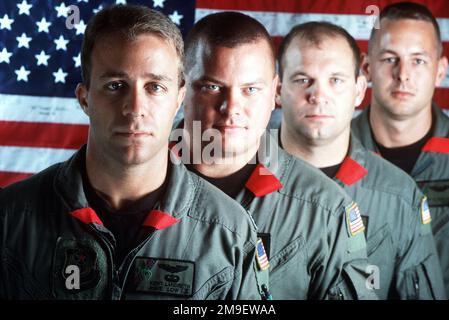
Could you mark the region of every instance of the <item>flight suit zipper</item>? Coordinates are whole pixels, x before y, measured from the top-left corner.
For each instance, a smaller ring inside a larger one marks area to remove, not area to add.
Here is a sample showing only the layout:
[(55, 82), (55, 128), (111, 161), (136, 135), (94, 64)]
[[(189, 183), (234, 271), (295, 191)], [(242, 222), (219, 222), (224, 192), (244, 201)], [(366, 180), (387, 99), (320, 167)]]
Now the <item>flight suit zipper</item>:
[[(156, 230), (155, 228), (151, 228), (151, 229), (144, 241), (143, 241), (136, 247), (128, 253), (119, 269), (118, 274), (121, 275), (123, 274), (120, 278), (120, 282), (119, 284), (121, 289), (120, 292), (120, 297), (117, 298), (124, 301), (124, 297), (123, 293), (126, 285), (126, 281), (131, 268), (137, 256), (137, 254), (151, 239), (154, 235)], [(123, 271), (125, 271), (124, 275), (123, 273)]]
[(111, 281), (108, 281), (108, 295), (112, 300), (116, 300), (117, 293), (115, 291), (115, 284), (118, 278), (118, 274), (115, 268), (115, 264), (113, 252), (114, 251), (113, 247), (111, 243), (104, 234), (93, 225), (89, 225), (90, 228), (99, 240), (107, 249), (107, 256), (110, 264), (110, 268), (108, 268), (108, 277)]

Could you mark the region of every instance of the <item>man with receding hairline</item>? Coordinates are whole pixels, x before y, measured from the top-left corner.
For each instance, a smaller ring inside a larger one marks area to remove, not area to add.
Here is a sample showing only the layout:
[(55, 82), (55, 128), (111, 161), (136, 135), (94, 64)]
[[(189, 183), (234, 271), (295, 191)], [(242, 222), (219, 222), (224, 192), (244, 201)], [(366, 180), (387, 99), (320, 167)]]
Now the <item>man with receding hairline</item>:
[(439, 262), (430, 226), (421, 221), (423, 210), (427, 210), (427, 202), (411, 178), (401, 170), (364, 148), (349, 130), (354, 109), (362, 102), (367, 85), (365, 77), (359, 73), (360, 51), (354, 38), (343, 28), (327, 22), (308, 22), (294, 27), (284, 38), (279, 51), (279, 68), (282, 79), (278, 90), (277, 101), (282, 106), (283, 114), (279, 142), (286, 151), (312, 164), (336, 182), (359, 206), (367, 240), (367, 252), (372, 274), (372, 288), (380, 299), (445, 299), (445, 294)]

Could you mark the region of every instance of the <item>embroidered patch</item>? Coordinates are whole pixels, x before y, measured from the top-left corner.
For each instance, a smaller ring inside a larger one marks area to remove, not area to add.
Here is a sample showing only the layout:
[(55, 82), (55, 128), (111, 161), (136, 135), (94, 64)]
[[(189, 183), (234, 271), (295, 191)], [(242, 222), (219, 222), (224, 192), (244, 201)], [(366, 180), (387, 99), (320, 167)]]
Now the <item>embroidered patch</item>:
[(354, 236), (359, 233), (365, 230), (365, 229), (360, 212), (358, 206), (354, 201), (351, 205), (346, 208), (346, 214), (348, 230), (350, 236)]
[(262, 270), (267, 270), (269, 267), (269, 261), (265, 251), (265, 249), (261, 238), (258, 238), (257, 242), (256, 253), (256, 257), (258, 264), (259, 268)]
[(421, 204), (421, 214), (422, 224), (427, 224), (431, 222), (431, 217), (429, 207), (427, 200), (427, 197), (423, 197)]
[(60, 237), (57, 240), (53, 261), (52, 291), (56, 299), (102, 299), (107, 285), (107, 259), (106, 255), (98, 243), (89, 239), (68, 239)]
[(437, 181), (422, 181), (418, 182), (418, 185), (422, 191), (427, 197), (427, 201), (430, 207), (436, 207), (449, 206), (449, 180), (439, 180)]
[(193, 293), (193, 287), (195, 271), (195, 266), (194, 262), (180, 260), (176, 260), (157, 258), (137, 257), (134, 263), (134, 269), (130, 284), (132, 289), (137, 292), (144, 292), (162, 294), (181, 296), (191, 296)]

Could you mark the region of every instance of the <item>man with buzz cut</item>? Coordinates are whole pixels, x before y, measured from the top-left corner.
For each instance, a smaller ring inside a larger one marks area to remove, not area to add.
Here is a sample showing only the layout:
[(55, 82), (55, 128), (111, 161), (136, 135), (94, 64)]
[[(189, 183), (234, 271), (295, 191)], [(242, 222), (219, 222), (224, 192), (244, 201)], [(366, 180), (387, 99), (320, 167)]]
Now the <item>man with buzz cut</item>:
[(2, 190), (0, 196), (0, 299), (76, 300), (161, 299), (193, 300), (216, 299), (261, 299), (256, 282), (255, 257), (256, 233), (253, 221), (245, 210), (216, 188), (187, 170), (183, 165), (169, 162), (168, 139), (175, 114), (183, 99), (185, 91), (183, 71), (183, 40), (177, 27), (164, 14), (143, 6), (110, 6), (96, 14), (87, 24), (81, 53), (83, 82), (76, 89), (76, 97), (90, 121), (88, 142), (68, 160), (50, 167), (26, 180), (14, 184)]
[[(280, 150), (274, 138), (264, 131), (275, 104), (275, 96), (278, 79), (275, 68), (275, 52), (269, 34), (258, 21), (244, 14), (235, 12), (222, 12), (204, 17), (195, 24), (186, 40), (186, 98), (184, 104), (185, 120), (177, 127), (183, 127), (182, 140), (174, 145), (182, 160), (188, 164), (188, 168), (213, 184), (237, 201), (250, 212), (257, 225), (259, 238), (257, 253), (259, 290), (276, 299), (376, 299), (375, 294), (367, 288), (367, 271), (366, 244), (363, 232), (363, 226), (357, 205), (329, 179), (316, 169)], [(211, 137), (219, 148), (210, 148)], [(204, 138), (198, 141), (197, 132)]]
[(449, 119), (432, 100), (436, 85), (440, 85), (446, 76), (448, 61), (444, 55), (439, 26), (433, 15), (425, 6), (410, 2), (402, 2), (386, 6), (380, 13), (380, 29), (372, 29), (367, 53), (362, 64), (362, 69), (372, 85), (372, 93), (370, 105), (353, 121), (352, 129), (365, 147), (377, 153), (409, 174), (416, 182), (418, 186), (426, 196), (430, 209), (430, 216), (424, 220), (431, 224), (443, 273), (446, 293), (449, 297)]
[(445, 297), (440, 267), (430, 226), (427, 222), (428, 210), (427, 202), (411, 178), (403, 172), (363, 147), (349, 131), (354, 108), (362, 102), (367, 85), (365, 77), (359, 74), (360, 54), (356, 41), (342, 28), (328, 22), (310, 22), (295, 26), (284, 38), (279, 51), (279, 66), (281, 77), (277, 99), (283, 110), (280, 139), (281, 146), (288, 152), (318, 168), (339, 185), (358, 203), (365, 227), (368, 257), (372, 273), (372, 287), (380, 299), (441, 299)]

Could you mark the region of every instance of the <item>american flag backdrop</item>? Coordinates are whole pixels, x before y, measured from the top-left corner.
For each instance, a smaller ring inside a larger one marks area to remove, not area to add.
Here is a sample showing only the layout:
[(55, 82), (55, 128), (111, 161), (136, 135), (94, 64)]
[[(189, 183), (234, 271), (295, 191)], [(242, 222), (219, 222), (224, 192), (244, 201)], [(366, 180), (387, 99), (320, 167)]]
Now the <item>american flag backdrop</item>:
[[(80, 50), (84, 30), (90, 17), (102, 7), (112, 4), (143, 4), (161, 11), (170, 17), (181, 29), (184, 36), (195, 22), (209, 13), (227, 10), (236, 10), (248, 14), (262, 22), (269, 31), (277, 45), (293, 25), (311, 20), (325, 20), (343, 26), (357, 39), (363, 51), (367, 49), (367, 41), (373, 21), (373, 6), (383, 7), (398, 0), (187, 0), (53, 0), (1, 0), (0, 5), (0, 186), (4, 186), (38, 172), (54, 163), (65, 160), (87, 140), (88, 120), (74, 98), (74, 89), (81, 79)], [(441, 28), (445, 55), (449, 57), (449, 0), (423, 0), (418, 2), (426, 5), (437, 17)], [(435, 99), (438, 104), (449, 111), (449, 73), (441, 87), (436, 90)], [(73, 4), (79, 9), (80, 19), (79, 24), (66, 26), (75, 12), (68, 8)]]

